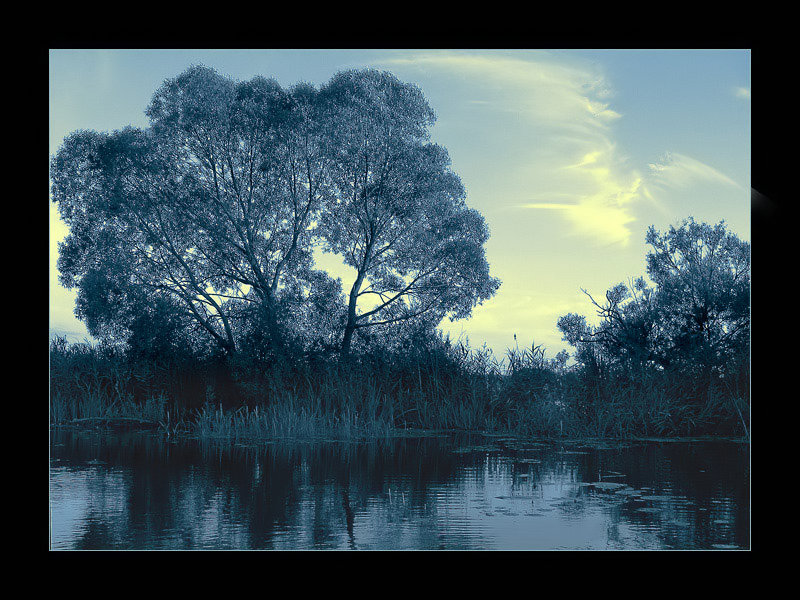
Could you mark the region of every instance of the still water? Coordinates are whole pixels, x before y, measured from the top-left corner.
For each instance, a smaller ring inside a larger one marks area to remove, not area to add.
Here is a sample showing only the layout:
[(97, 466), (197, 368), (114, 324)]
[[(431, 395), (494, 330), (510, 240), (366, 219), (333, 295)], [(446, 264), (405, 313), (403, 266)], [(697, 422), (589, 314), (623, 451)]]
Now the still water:
[(59, 431), (51, 433), (50, 488), (50, 537), (52, 549), (672, 549), (749, 549), (749, 445), (731, 442), (653, 442), (622, 445), (541, 443), (489, 437), (419, 437), (356, 443), (224, 443), (195, 440), (169, 440), (158, 434)]

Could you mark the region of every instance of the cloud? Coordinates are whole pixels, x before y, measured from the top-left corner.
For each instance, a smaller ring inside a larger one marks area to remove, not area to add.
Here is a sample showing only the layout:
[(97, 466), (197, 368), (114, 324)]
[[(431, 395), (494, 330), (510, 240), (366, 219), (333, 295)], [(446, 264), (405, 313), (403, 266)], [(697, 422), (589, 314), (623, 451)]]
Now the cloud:
[(734, 90), (734, 95), (739, 98), (749, 101), (751, 98), (751, 92), (749, 88), (741, 87), (735, 87)]
[(652, 198), (644, 187), (644, 179), (636, 170), (621, 168), (619, 161), (613, 149), (597, 150), (588, 153), (576, 163), (561, 168), (570, 172), (570, 177), (576, 184), (580, 184), (586, 191), (573, 193), (569, 202), (537, 202), (521, 204), (521, 208), (559, 211), (572, 225), (576, 233), (589, 238), (593, 238), (602, 243), (618, 243), (627, 246), (631, 237), (630, 224), (636, 220), (633, 211), (634, 205), (644, 197)]
[[(556, 61), (544, 54), (533, 54), (528, 60), (500, 54), (477, 54), (444, 51), (431, 53), (423, 53), (383, 60), (387, 66), (403, 66), (428, 71), (457, 73), (479, 83), (484, 94), (493, 96), (491, 103), (525, 116), (537, 124), (546, 124), (551, 127), (583, 131), (594, 135), (609, 122), (619, 118), (619, 114), (609, 108), (608, 103), (601, 101), (611, 95), (610, 88), (601, 76), (561, 61)], [(473, 103), (489, 103), (485, 98), (468, 100)]]
[[(464, 99), (471, 104), (489, 104), (491, 109), (514, 113), (518, 127), (532, 142), (517, 156), (516, 171), (506, 178), (503, 197), (525, 194), (514, 203), (517, 208), (555, 210), (573, 226), (573, 231), (601, 244), (616, 243), (627, 244), (631, 236), (630, 225), (635, 219), (633, 210), (637, 201), (644, 197), (641, 175), (626, 164), (625, 158), (617, 150), (611, 126), (623, 116), (612, 108), (613, 89), (602, 73), (594, 66), (561, 59), (557, 60), (545, 53), (533, 53), (525, 58), (507, 56), (500, 53), (486, 54), (437, 52), (416, 54), (387, 61), (393, 67), (403, 66), (457, 75), (479, 90), (480, 100)], [(530, 203), (531, 189), (542, 202)], [(509, 181), (517, 182), (516, 188), (509, 194)]]
[(744, 189), (741, 185), (714, 168), (694, 158), (678, 153), (665, 153), (660, 161), (649, 164), (650, 171), (648, 179), (656, 186), (663, 188), (672, 188), (683, 189), (699, 182), (710, 182), (740, 189)]
[[(567, 55), (554, 56), (546, 52), (532, 52), (522, 57), (493, 52), (424, 51), (395, 57), (384, 61), (388, 67), (415, 69), (438, 79), (443, 77), (459, 89), (464, 105), (479, 106), (481, 111), (493, 111), (492, 120), (501, 112), (509, 117), (502, 142), (492, 147), (507, 151), (507, 159), (491, 193), (509, 206), (526, 210), (551, 211), (570, 225), (573, 233), (597, 244), (629, 245), (637, 218), (647, 213), (641, 209), (644, 202), (664, 214), (669, 197), (656, 194), (656, 190), (683, 189), (701, 183), (741, 188), (739, 184), (726, 175), (701, 161), (680, 153), (670, 153), (647, 165), (648, 157), (639, 157), (640, 171), (618, 147), (614, 127), (624, 116), (612, 106), (614, 89), (598, 66)], [(741, 87), (733, 90), (737, 97), (749, 99), (751, 90)], [(504, 145), (519, 139), (519, 144), (511, 150)], [(492, 135), (492, 131), (482, 130), (481, 134)]]

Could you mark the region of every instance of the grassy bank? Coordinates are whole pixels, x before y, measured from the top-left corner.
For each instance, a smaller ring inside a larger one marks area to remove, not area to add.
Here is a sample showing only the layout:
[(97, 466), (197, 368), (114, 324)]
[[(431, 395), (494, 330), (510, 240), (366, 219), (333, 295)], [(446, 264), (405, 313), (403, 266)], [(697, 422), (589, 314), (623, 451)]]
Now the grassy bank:
[(592, 373), (546, 359), (541, 349), (512, 350), (500, 361), (488, 351), (470, 349), (464, 345), (445, 343), (395, 354), (378, 352), (342, 362), (320, 355), (305, 355), (264, 364), (240, 358), (196, 360), (133, 358), (110, 346), (92, 346), (53, 340), (50, 349), (50, 412), (52, 425), (136, 419), (174, 433), (231, 438), (282, 437), (320, 437), (350, 439), (387, 435), (398, 429), (467, 430), (540, 437), (607, 438), (703, 436), (742, 436), (749, 426), (749, 369), (743, 364), (735, 376), (698, 381), (681, 373), (647, 370)]

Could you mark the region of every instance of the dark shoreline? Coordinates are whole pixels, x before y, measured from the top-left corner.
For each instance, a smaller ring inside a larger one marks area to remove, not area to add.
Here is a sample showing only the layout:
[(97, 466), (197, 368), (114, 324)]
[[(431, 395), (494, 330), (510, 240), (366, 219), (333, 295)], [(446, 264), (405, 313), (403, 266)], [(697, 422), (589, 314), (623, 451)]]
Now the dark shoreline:
[(386, 435), (340, 439), (336, 439), (323, 435), (308, 437), (297, 437), (243, 436), (239, 435), (221, 436), (203, 436), (192, 432), (170, 433), (157, 423), (141, 422), (133, 417), (117, 418), (79, 419), (75, 422), (58, 424), (50, 424), (50, 431), (91, 431), (101, 433), (159, 433), (175, 439), (231, 441), (239, 440), (277, 442), (297, 442), (308, 443), (331, 442), (367, 442), (386, 439), (447, 437), (454, 435), (477, 436), (490, 439), (511, 440), (518, 442), (536, 442), (550, 445), (561, 444), (571, 445), (578, 444), (602, 444), (619, 445), (633, 442), (642, 443), (686, 443), (725, 442), (749, 444), (752, 440), (747, 436), (714, 435), (659, 437), (636, 436), (625, 438), (571, 437), (561, 437), (526, 436), (513, 433), (459, 430), (432, 430), (396, 428), (388, 431)]

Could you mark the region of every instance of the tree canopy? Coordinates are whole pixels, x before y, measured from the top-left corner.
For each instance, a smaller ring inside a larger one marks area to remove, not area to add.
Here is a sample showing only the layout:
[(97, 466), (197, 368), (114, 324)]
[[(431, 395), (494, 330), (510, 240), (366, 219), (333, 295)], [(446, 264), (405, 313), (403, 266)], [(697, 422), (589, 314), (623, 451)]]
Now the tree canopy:
[(628, 284), (621, 283), (606, 292), (604, 303), (590, 298), (602, 320), (597, 327), (590, 327), (583, 316), (571, 313), (560, 318), (557, 324), (567, 342), (576, 347), (578, 361), (594, 368), (619, 364), (656, 366), (661, 369), (676, 369), (685, 373), (706, 374), (721, 373), (737, 354), (749, 352), (750, 314), (750, 245), (726, 230), (724, 221), (712, 226), (689, 218), (678, 227), (673, 226), (663, 233), (650, 226), (645, 239), (652, 249), (647, 256), (647, 272), (652, 284), (641, 277)]
[[(340, 255), (357, 273), (350, 289), (342, 350), (348, 352), (354, 331), (432, 314), (437, 323), (449, 312), (454, 319), (468, 316), (475, 304), (492, 297), (500, 282), (490, 276), (483, 248), (489, 233), (481, 214), (466, 207), (464, 189), (458, 176), (449, 170), (450, 161), (446, 149), (427, 141), (435, 116), (418, 89), (402, 83), (389, 73), (352, 71), (339, 74), (323, 90), (330, 119), (329, 139), (337, 151), (331, 154), (331, 201), (327, 203), (319, 229), (326, 249)], [(373, 300), (366, 310), (360, 311), (359, 301)]]
[[(128, 342), (148, 338), (141, 326), (144, 314), (177, 343), (235, 353), (244, 344), (260, 343), (277, 353), (290, 341), (335, 343), (343, 354), (349, 352), (354, 333), (362, 329), (423, 320), (435, 325), (444, 317), (462, 318), (496, 291), (499, 281), (491, 277), (483, 248), (489, 234), (482, 216), (465, 204), (465, 192), (444, 148), (428, 141), (435, 116), (420, 90), (387, 73), (370, 70), (341, 72), (320, 89), (303, 83), (284, 90), (275, 80), (258, 77), (241, 83), (205, 67), (192, 67), (159, 87), (146, 111), (151, 125), (143, 129), (129, 127), (110, 133), (78, 131), (68, 136), (51, 162), (52, 196), (71, 231), (61, 246), (58, 266), (61, 284), (80, 290), (76, 311), (94, 336)], [(339, 282), (314, 266), (315, 247), (335, 253), (357, 272), (346, 296)]]

